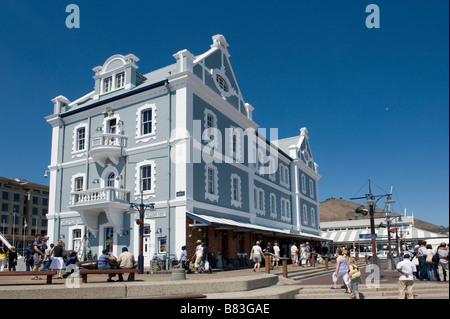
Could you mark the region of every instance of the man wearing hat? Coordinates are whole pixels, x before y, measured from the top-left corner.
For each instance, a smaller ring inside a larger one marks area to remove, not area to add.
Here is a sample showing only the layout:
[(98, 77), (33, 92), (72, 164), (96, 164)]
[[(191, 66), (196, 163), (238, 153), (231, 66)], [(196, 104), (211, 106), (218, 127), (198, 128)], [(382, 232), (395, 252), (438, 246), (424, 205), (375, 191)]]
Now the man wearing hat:
[(417, 269), (413, 262), (410, 261), (410, 256), (408, 252), (403, 255), (403, 260), (397, 264), (397, 271), (400, 273), (398, 285), (399, 293), (399, 299), (405, 299), (405, 294), (408, 299), (415, 299), (412, 291), (414, 283), (414, 275), (417, 271)]
[[(127, 247), (122, 247), (122, 252), (119, 256), (118, 262), (120, 267), (120, 268), (127, 269), (131, 269), (136, 267), (137, 263), (133, 254), (128, 251)], [(123, 281), (121, 274), (119, 274), (119, 281)], [(130, 279), (130, 275), (132, 274), (128, 274), (128, 282)]]
[(201, 244), (202, 243), (201, 240), (197, 240), (196, 242), (197, 246), (196, 249), (195, 254), (192, 258), (192, 260), (195, 260), (194, 269), (195, 267), (195, 273), (197, 273), (197, 272), (200, 267), (201, 261), (203, 254), (203, 248)]

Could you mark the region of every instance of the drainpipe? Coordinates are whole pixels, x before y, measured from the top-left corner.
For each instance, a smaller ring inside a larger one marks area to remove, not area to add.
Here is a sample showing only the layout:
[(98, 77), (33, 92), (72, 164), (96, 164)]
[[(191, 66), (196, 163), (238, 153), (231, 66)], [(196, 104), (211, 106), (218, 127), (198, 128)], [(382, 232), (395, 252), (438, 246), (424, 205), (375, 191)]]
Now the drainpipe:
[(171, 188), (171, 142), (170, 142), (172, 122), (172, 115), (171, 117), (172, 108), (171, 97), (172, 93), (170, 89), (168, 80), (166, 80), (165, 85), (168, 91), (169, 103), (169, 114), (168, 147), (168, 183), (169, 181), (168, 190), (167, 206), (168, 222), (168, 233), (167, 250), (166, 255), (167, 253), (166, 264), (166, 270), (169, 270), (170, 257), (171, 237), (171, 215), (170, 210)]
[(65, 143), (64, 144), (65, 136), (65, 125), (64, 120), (60, 118), (61, 122), (63, 123), (62, 132), (62, 141), (60, 161), (60, 170), (59, 168), (60, 174), (60, 180), (59, 199), (59, 203), (58, 222), (57, 241), (60, 239), (61, 222), (61, 218), (60, 216), (62, 209), (62, 198), (63, 178), (63, 168)]

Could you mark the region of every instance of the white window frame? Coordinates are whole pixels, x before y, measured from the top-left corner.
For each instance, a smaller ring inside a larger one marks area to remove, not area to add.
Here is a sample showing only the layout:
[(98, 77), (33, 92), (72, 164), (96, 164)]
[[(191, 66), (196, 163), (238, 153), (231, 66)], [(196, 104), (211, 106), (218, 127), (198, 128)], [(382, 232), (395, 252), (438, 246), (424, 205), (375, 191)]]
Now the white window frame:
[(254, 189), (254, 194), (256, 195), (254, 199), (255, 203), (254, 208), (255, 206), (255, 212), (260, 215), (264, 215), (266, 214), (265, 207), (265, 193), (264, 189), (256, 187)]
[(291, 222), (292, 219), (291, 214), (290, 200), (285, 198), (281, 198), (280, 202), (282, 207), (281, 212), (281, 220), (285, 222)]
[[(140, 142), (144, 142), (144, 143), (149, 141), (152, 139), (156, 139), (157, 121), (157, 108), (156, 104), (145, 104), (137, 109), (136, 114), (136, 133), (135, 140), (136, 138), (136, 143)], [(151, 109), (152, 113), (152, 117), (151, 121), (152, 125), (152, 129), (150, 133), (144, 134), (142, 134), (142, 113), (149, 110)]]
[[(240, 208), (242, 207), (242, 194), (241, 179), (239, 175), (233, 173), (232, 175), (231, 173), (231, 205), (235, 207)], [(235, 185), (234, 181), (237, 181), (237, 184)], [(237, 197), (236, 199), (234, 195), (236, 193)]]
[(273, 218), (277, 218), (277, 206), (276, 195), (274, 193), (270, 193), (269, 197), (270, 199), (270, 217)]
[[(86, 190), (86, 174), (84, 173), (79, 173), (72, 176), (71, 188), (71, 191), (74, 192)], [(83, 183), (83, 186), (81, 190), (78, 190), (77, 187), (77, 180), (78, 180), (81, 179)]]
[[(218, 202), (219, 198), (219, 187), (218, 170), (216, 166), (211, 163), (207, 163), (205, 166), (205, 199), (212, 201)], [(212, 182), (213, 184), (213, 191), (214, 192), (210, 193), (209, 188), (209, 173), (210, 169), (213, 170)]]
[[(113, 91), (113, 76), (111, 75), (108, 76), (103, 78), (102, 81), (102, 92), (104, 93), (108, 93), (112, 91)], [(108, 83), (109, 84), (107, 87), (107, 80), (109, 80)]]
[(147, 160), (140, 162), (136, 165), (135, 182), (136, 183), (135, 188), (135, 196), (140, 196), (141, 188), (141, 168), (145, 166), (151, 166), (151, 190), (147, 190), (143, 191), (143, 195), (149, 195), (155, 197), (156, 187), (156, 165), (155, 161), (151, 160)]
[[(72, 157), (80, 157), (84, 155), (87, 152), (89, 140), (90, 140), (89, 135), (88, 124), (86, 123), (81, 123), (77, 125), (76, 125), (73, 130), (72, 153)], [(82, 149), (78, 149), (79, 141), (78, 137), (78, 133), (80, 129), (84, 129), (85, 133), (84, 138), (84, 148)]]
[(316, 217), (315, 208), (313, 207), (312, 206), (310, 210), (311, 216), (311, 226), (314, 227), (316, 226)]
[(289, 188), (290, 186), (289, 179), (289, 167), (283, 164), (281, 164), (279, 165), (280, 175), (280, 185), (284, 187)]
[[(123, 88), (125, 85), (125, 71), (123, 71), (118, 73), (114, 75), (115, 81), (115, 87), (116, 89)], [(122, 78), (120, 82), (119, 83), (120, 77), (122, 74)]]
[(301, 192), (306, 195), (307, 191), (306, 184), (306, 177), (304, 173), (302, 173), (301, 176)]
[(308, 225), (308, 209), (306, 204), (303, 204), (302, 209), (303, 223), (304, 225)]
[(314, 199), (315, 197), (314, 184), (313, 180), (309, 180), (309, 187), (310, 197)]

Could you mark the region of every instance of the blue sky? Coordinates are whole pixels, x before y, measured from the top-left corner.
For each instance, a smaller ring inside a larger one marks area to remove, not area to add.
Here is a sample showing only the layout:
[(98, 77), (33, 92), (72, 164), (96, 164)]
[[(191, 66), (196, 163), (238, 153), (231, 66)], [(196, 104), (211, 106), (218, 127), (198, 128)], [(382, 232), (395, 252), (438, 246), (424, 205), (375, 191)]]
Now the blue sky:
[[(44, 0), (36, 1), (2, 0), (0, 7), (0, 59), (3, 71), (0, 80), (1, 151), (0, 176), (12, 178), (20, 177), (37, 183), (49, 184), (42, 176), (50, 162), (51, 128), (43, 118), (53, 112), (52, 98), (62, 94), (72, 101), (91, 91), (94, 85), (92, 68), (103, 63), (110, 55), (132, 53), (140, 57), (139, 72), (146, 73), (174, 62), (173, 54), (185, 48), (197, 55), (209, 50), (212, 35), (223, 34), (230, 45), (231, 62), (245, 100), (255, 107), (254, 120), (263, 128), (278, 128), (279, 139), (298, 135), (302, 126), (308, 128), (312, 151), (322, 177), (319, 183), (320, 201), (330, 197), (349, 199), (355, 196), (363, 196), (367, 191), (367, 180), (371, 178), (373, 194), (386, 193), (394, 185), (394, 211), (406, 210), (417, 218), (443, 226), (449, 225), (449, 31), (448, 0), (415, 1), (382, 0), (304, 1), (126, 1)], [(80, 29), (68, 29), (65, 24), (67, 4), (76, 3), (80, 9)], [(366, 6), (373, 3), (380, 7), (380, 29), (366, 28)]]

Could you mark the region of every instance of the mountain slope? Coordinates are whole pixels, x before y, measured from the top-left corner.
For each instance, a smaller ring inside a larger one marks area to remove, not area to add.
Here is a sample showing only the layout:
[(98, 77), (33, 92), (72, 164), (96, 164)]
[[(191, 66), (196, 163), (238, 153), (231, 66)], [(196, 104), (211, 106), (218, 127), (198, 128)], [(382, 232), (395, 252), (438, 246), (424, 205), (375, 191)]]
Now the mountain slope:
[[(323, 222), (345, 220), (350, 220), (369, 219), (369, 216), (364, 216), (360, 214), (356, 214), (355, 211), (362, 204), (340, 199), (330, 198), (320, 203), (320, 221)], [(414, 223), (415, 227), (421, 229), (437, 233), (448, 233), (448, 228), (432, 224), (418, 219), (414, 219)], [(378, 218), (385, 217), (385, 214), (381, 213), (377, 213), (376, 216)], [(374, 210), (377, 212), (383, 211), (379, 207)], [(391, 212), (391, 216), (397, 216), (400, 214), (392, 213)], [(365, 205), (366, 210), (370, 208)]]

